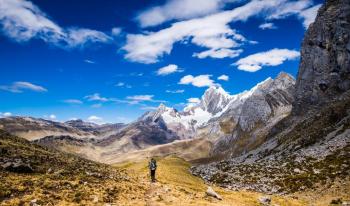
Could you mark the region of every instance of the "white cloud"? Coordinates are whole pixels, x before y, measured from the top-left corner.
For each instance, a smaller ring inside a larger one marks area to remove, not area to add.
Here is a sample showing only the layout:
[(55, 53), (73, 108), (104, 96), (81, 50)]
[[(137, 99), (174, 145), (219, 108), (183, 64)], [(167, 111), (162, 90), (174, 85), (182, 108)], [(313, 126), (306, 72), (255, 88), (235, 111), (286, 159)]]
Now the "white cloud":
[(132, 88), (132, 86), (123, 82), (118, 82), (118, 83), (114, 85), (117, 87), (121, 87), (130, 88), (128, 89)]
[(167, 21), (177, 19), (175, 20), (180, 20), (192, 18), (206, 15), (212, 13), (216, 12), (223, 7), (227, 0), (195, 0), (197, 1), (189, 0), (168, 0), (164, 5), (160, 6), (153, 7), (145, 11), (138, 15), (137, 19), (142, 27), (155, 26), (163, 23)]
[(123, 29), (119, 28), (115, 27), (116, 28), (112, 28), (112, 35), (115, 36), (119, 36), (121, 34), (122, 30)]
[(189, 103), (200, 103), (200, 99), (198, 98), (188, 98), (187, 101)]
[(255, 72), (259, 70), (264, 66), (274, 66), (281, 65), (284, 61), (297, 59), (300, 55), (299, 51), (284, 49), (273, 49), (271, 50), (250, 55), (237, 61), (234, 65), (238, 66), (239, 71), (240, 70), (251, 72)]
[(93, 43), (97, 42), (104, 43), (109, 42), (113, 39), (104, 33), (94, 30), (82, 28), (70, 28), (66, 29), (61, 27), (48, 18), (49, 17), (31, 2), (26, 0), (0, 0), (0, 23), (3, 33), (16, 41), (21, 42), (28, 41), (32, 39), (40, 39), (46, 42), (60, 47), (64, 47), (68, 48), (72, 47), (83, 46), (88, 43)]
[(96, 62), (88, 59), (85, 59), (84, 62), (90, 64), (96, 64)]
[(185, 90), (166, 90), (166, 93), (174, 93), (172, 94), (184, 93)]
[(71, 47), (83, 46), (90, 43), (96, 43), (101, 42), (99, 43), (104, 43), (108, 42), (112, 40), (111, 37), (107, 36), (106, 34), (95, 30), (78, 28), (73, 28), (75, 29), (69, 29), (68, 32), (68, 38), (65, 39), (65, 40), (70, 48)]
[(184, 111), (186, 111), (190, 108), (194, 106), (195, 106), (200, 103), (201, 100), (198, 98), (189, 98), (188, 97), (187, 102), (185, 105)]
[(12, 113), (8, 112), (6, 112), (2, 114), (4, 115), (2, 116), (7, 117), (12, 116)]
[(178, 72), (182, 72), (183, 70), (178, 67), (179, 66), (172, 64), (168, 64), (170, 65), (161, 68), (157, 70), (157, 75), (161, 76), (165, 76), (170, 74), (173, 73)]
[(118, 102), (132, 104), (138, 104), (142, 102), (163, 102), (163, 103), (167, 101), (161, 100), (157, 100), (153, 99), (154, 95), (135, 95), (133, 96), (127, 96), (125, 99), (127, 100), (115, 100)]
[(198, 53), (194, 53), (193, 56), (202, 59), (209, 57), (214, 58), (218, 58), (220, 59), (230, 57), (228, 58), (233, 58), (239, 56), (242, 51), (243, 53), (243, 50), (241, 49), (236, 50), (223, 48), (218, 48), (220, 49), (211, 49)]
[(93, 115), (91, 117), (90, 115), (87, 119), (88, 122), (91, 122), (97, 124), (103, 124), (104, 123), (103, 118)]
[(218, 77), (218, 80), (228, 81), (229, 80), (229, 76), (225, 75), (222, 75)]
[(133, 96), (129, 96), (125, 99), (136, 101), (153, 101), (153, 99), (154, 95), (135, 95)]
[(295, 1), (285, 2), (283, 6), (279, 6), (276, 10), (276, 11), (270, 14), (267, 18), (268, 19), (282, 19), (287, 17), (291, 15), (295, 15), (299, 18), (303, 20), (303, 24), (306, 30), (310, 24), (315, 20), (317, 13), (317, 12), (322, 5), (323, 4), (314, 5), (313, 7), (313, 2), (310, 0), (304, 0), (302, 1)]
[(264, 23), (260, 25), (259, 24), (259, 28), (263, 30), (270, 29), (277, 29), (277, 27), (272, 23)]
[(126, 84), (123, 82), (118, 82), (115, 86), (120, 87), (122, 87)]
[(317, 13), (319, 9), (322, 5), (320, 4), (317, 5), (312, 7), (308, 9), (304, 10), (301, 13), (300, 11), (299, 17), (303, 19), (304, 19), (303, 26), (304, 24), (305, 29), (307, 29), (311, 23), (313, 23), (317, 15)]
[(37, 92), (46, 92), (47, 90), (47, 89), (41, 86), (33, 84), (29, 82), (17, 81), (19, 82), (15, 82), (11, 84), (13, 85), (2, 85), (1, 84), (0, 89), (3, 90), (15, 93), (22, 93), (24, 89), (25, 90), (29, 90)]
[(279, 1), (283, 4), (276, 5), (275, 11), (271, 12), (268, 16), (267, 14), (267, 19), (282, 19), (287, 17), (291, 15), (297, 15), (302, 11), (308, 8), (312, 5), (312, 1), (308, 0), (292, 1), (282, 0), (284, 1)]
[(211, 79), (209, 78), (213, 75), (209, 75), (207, 74), (205, 75), (199, 75), (197, 76), (187, 75), (181, 78), (180, 82), (177, 84), (182, 84), (186, 85), (191, 84), (194, 86), (199, 87), (208, 87), (214, 85), (214, 81)]
[(99, 93), (93, 93), (95, 94), (85, 96), (84, 98), (88, 100), (89, 101), (97, 101), (106, 102), (110, 99), (103, 97), (101, 97)]
[(44, 115), (44, 118), (47, 119), (52, 120), (56, 120), (57, 116), (56, 118), (56, 115), (52, 114), (50, 115)]
[[(251, 42), (247, 40), (234, 29), (229, 26), (230, 22), (245, 21), (251, 17), (258, 16), (268, 20), (285, 18), (291, 15), (298, 15), (313, 4), (311, 0), (295, 1), (288, 2), (287, 0), (270, 0), (268, 1), (252, 1), (234, 9), (225, 11), (199, 18), (173, 23), (170, 27), (154, 32), (144, 32), (141, 34), (131, 34), (127, 35), (127, 43), (122, 49), (126, 51), (125, 58), (131, 61), (149, 64), (157, 62), (162, 57), (171, 53), (174, 43), (179, 42), (184, 44), (189, 43), (212, 50), (201, 55), (203, 58), (207, 56), (215, 56), (223, 57), (225, 52), (221, 52), (221, 55), (215, 54), (219, 51), (229, 51), (221, 49), (231, 49), (239, 47), (244, 43)], [(194, 55), (199, 57), (199, 54)]]
[(70, 104), (82, 104), (84, 103), (80, 100), (76, 99), (66, 99), (68, 100), (63, 100), (63, 102)]
[(12, 116), (12, 113), (8, 112), (2, 113), (0, 111), (0, 117), (8, 117)]

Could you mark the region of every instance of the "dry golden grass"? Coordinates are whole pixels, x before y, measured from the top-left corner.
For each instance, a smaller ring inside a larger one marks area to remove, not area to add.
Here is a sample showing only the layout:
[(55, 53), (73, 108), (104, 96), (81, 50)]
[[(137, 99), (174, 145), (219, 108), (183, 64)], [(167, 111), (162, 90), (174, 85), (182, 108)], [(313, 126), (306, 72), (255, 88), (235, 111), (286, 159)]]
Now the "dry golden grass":
[[(167, 205), (212, 206), (218, 205), (223, 206), (237, 206), (260, 205), (257, 199), (265, 194), (263, 194), (247, 191), (230, 191), (217, 187), (213, 186), (213, 189), (223, 197), (223, 200), (218, 200), (214, 198), (206, 196), (205, 192), (208, 186), (204, 184), (203, 180), (190, 174), (189, 170), (190, 164), (182, 159), (174, 156), (169, 156), (164, 158), (158, 158), (157, 183), (150, 183), (146, 160), (138, 162), (130, 163), (131, 162), (116, 165), (117, 167), (126, 169), (130, 175), (131, 174), (139, 176), (142, 180), (139, 184), (145, 184), (148, 189), (145, 195), (144, 202), (139, 202), (140, 206), (143, 204), (153, 206)], [(272, 204), (277, 204), (281, 206), (291, 206), (306, 205), (299, 200), (291, 198), (275, 196), (272, 196)]]
[(75, 156), (49, 149), (33, 144), (23, 139), (8, 134), (0, 130), (0, 165), (13, 160), (18, 159), (31, 165), (34, 171), (33, 173), (21, 173), (11, 172), (4, 170), (0, 166), (0, 205), (27, 205), (34, 200), (40, 205), (103, 205), (106, 203), (124, 203), (121, 205), (127, 205), (138, 198), (142, 198), (147, 188), (138, 184), (139, 178), (132, 178), (124, 171), (114, 167), (80, 158)]

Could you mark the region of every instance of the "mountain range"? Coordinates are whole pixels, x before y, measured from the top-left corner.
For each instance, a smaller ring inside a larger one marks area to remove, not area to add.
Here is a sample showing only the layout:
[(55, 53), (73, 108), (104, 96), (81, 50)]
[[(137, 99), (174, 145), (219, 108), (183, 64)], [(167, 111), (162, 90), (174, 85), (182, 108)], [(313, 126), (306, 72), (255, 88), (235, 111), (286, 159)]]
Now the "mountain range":
[[(262, 143), (268, 130), (290, 113), (293, 99), (293, 89), (295, 82), (294, 78), (288, 74), (282, 72), (274, 79), (269, 78), (258, 84), (250, 90), (232, 96), (220, 86), (212, 86), (207, 89), (198, 103), (187, 106), (182, 112), (161, 104), (156, 110), (147, 112), (132, 123), (126, 124), (109, 124), (99, 125), (78, 120), (73, 120), (61, 123), (47, 120), (28, 117), (9, 117), (0, 119), (0, 127), (14, 134), (47, 146), (60, 148), (66, 152), (68, 147), (73, 152), (85, 151), (85, 156), (95, 160), (100, 158), (96, 154), (106, 158), (110, 155), (124, 154), (141, 150), (154, 146), (173, 143), (182, 144), (190, 144), (194, 142), (201, 142), (210, 145), (210, 151), (203, 158), (211, 156), (226, 156), (233, 153), (237, 154), (243, 151), (248, 151)], [(168, 151), (164, 151), (164, 155), (173, 152), (169, 147)], [(233, 142), (242, 142), (239, 147)]]

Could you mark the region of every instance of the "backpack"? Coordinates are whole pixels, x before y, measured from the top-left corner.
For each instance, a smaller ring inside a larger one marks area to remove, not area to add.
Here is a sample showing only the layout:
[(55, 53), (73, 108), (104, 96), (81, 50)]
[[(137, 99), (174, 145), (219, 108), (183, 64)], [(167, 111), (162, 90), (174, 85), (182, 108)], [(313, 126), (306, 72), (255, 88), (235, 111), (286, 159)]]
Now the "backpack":
[(155, 160), (151, 160), (150, 163), (149, 167), (151, 171), (152, 170), (156, 170), (157, 167), (156, 162)]

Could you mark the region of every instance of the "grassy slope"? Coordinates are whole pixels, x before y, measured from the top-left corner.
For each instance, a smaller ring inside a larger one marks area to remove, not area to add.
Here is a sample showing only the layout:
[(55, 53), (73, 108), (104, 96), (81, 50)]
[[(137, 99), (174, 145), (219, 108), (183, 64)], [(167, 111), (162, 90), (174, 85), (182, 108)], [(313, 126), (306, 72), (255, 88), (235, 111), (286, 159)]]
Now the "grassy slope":
[(25, 174), (16, 173), (4, 171), (0, 166), (0, 205), (28, 205), (29, 202), (36, 199), (38, 204), (43, 205), (97, 205), (103, 202), (119, 203), (123, 205), (132, 205), (132, 199), (143, 198), (138, 196), (147, 190), (136, 183), (140, 180), (136, 178), (131, 178), (122, 170), (107, 165), (94, 162), (71, 155), (51, 150), (45, 148), (31, 143), (26, 140), (8, 134), (0, 130), (0, 165), (13, 159), (21, 159), (23, 162), (28, 163), (33, 167), (35, 173)]
[(186, 160), (191, 160), (200, 158), (208, 156), (212, 144), (209, 140), (202, 138), (186, 140), (175, 141), (167, 144), (153, 146), (142, 150), (134, 151), (129, 152), (125, 154), (107, 154), (107, 152), (103, 155), (101, 155), (101, 161), (110, 164), (114, 164), (122, 162), (131, 161), (140, 161), (146, 158), (155, 156), (162, 157), (170, 155), (175, 155), (185, 159)]
[[(264, 194), (246, 191), (228, 191), (218, 187), (213, 187), (215, 191), (219, 193), (223, 197), (222, 201), (216, 199), (211, 197), (207, 197), (205, 194), (207, 187), (201, 179), (190, 174), (189, 171), (190, 164), (182, 159), (173, 156), (169, 156), (164, 158), (158, 159), (158, 163), (157, 176), (158, 182), (154, 184), (149, 183), (148, 169), (146, 160), (138, 162), (118, 164), (117, 167), (124, 168), (131, 174), (135, 174), (143, 179), (140, 184), (145, 184), (148, 189), (146, 193), (146, 201), (147, 205), (196, 205), (218, 205), (222, 206), (229, 205), (259, 205), (258, 198)], [(296, 199), (273, 196), (272, 201), (273, 204), (284, 205), (304, 205)]]

